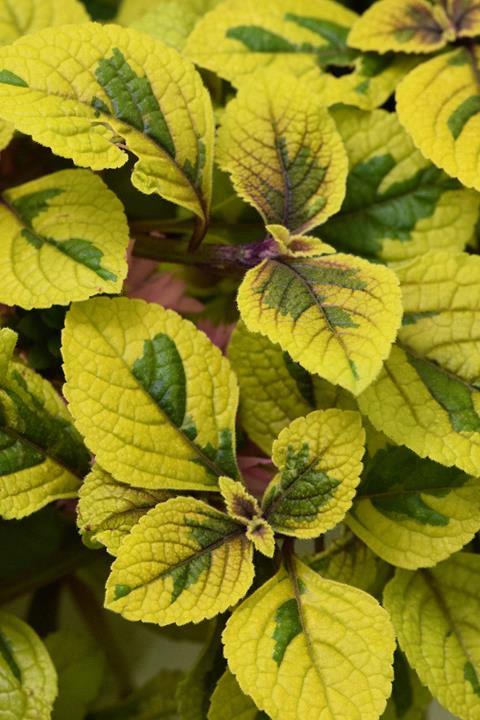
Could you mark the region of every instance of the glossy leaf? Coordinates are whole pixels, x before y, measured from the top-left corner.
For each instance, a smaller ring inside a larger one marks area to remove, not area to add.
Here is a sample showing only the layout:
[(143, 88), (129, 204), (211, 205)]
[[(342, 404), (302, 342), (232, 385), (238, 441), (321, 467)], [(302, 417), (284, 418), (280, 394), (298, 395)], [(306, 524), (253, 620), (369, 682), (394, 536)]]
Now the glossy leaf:
[(400, 447), (379, 451), (367, 466), (365, 475), (359, 488), (348, 521), (349, 526), (374, 552), (391, 564), (410, 569), (431, 566), (445, 559), (468, 543), (480, 528), (480, 479), (469, 477), (455, 468), (446, 468), (430, 460), (421, 458), (405, 448)]
[(85, 170), (64, 170), (4, 192), (0, 204), (0, 230), (3, 240), (0, 249), (0, 269), (2, 276), (0, 302), (10, 305), (15, 304), (28, 309), (46, 307), (85, 299), (96, 293), (120, 293), (127, 272), (126, 253), (129, 241), (129, 231), (121, 203), (97, 175)]
[(358, 399), (360, 410), (368, 416), (373, 425), (397, 443), (405, 445), (422, 457), (428, 457), (447, 466), (454, 465), (477, 477), (480, 460), (480, 414), (478, 410), (480, 393), (476, 385), (480, 376), (480, 369), (477, 338), (480, 306), (480, 258), (466, 254), (430, 253), (421, 258), (397, 267), (397, 272), (400, 279), (405, 313), (403, 325), (399, 333), (399, 344), (394, 347), (378, 378)]
[(281, 224), (293, 233), (303, 233), (323, 222), (339, 209), (343, 199), (347, 169), (347, 161), (340, 137), (321, 97), (312, 96), (308, 85), (292, 75), (273, 70), (267, 70), (256, 75), (254, 82), (247, 83), (227, 106), (218, 135), (217, 159), (221, 168), (230, 173), (235, 191), (258, 210), (266, 224)]
[(352, 25), (359, 16), (332, 0), (262, 0), (261, 4), (253, 0), (226, 0), (209, 13), (198, 23), (187, 41), (185, 52), (196, 63), (214, 72), (238, 86), (249, 81), (251, 74), (267, 66), (283, 73), (291, 73), (308, 81), (310, 98), (320, 97), (324, 107), (341, 102), (369, 109), (382, 104), (394, 90), (396, 84), (411, 65), (410, 61), (371, 54), (363, 55), (347, 46), (347, 36)]
[(475, 720), (479, 713), (480, 705), (479, 683), (480, 671), (480, 654), (478, 636), (480, 630), (479, 593), (480, 571), (480, 557), (467, 553), (460, 553), (433, 568), (413, 573), (405, 570), (398, 570), (393, 580), (387, 585), (384, 596), (384, 603), (391, 616), (401, 647), (420, 679), (447, 710), (465, 720)]
[[(189, 62), (174, 50), (131, 29), (89, 23), (44, 31), (20, 39), (11, 46), (0, 50), (0, 100), (3, 117), (12, 122), (18, 130), (31, 135), (38, 142), (51, 148), (55, 154), (70, 158), (78, 165), (96, 170), (122, 167), (128, 160), (127, 150), (138, 158), (133, 170), (132, 181), (135, 187), (145, 194), (157, 193), (166, 199), (190, 210), (197, 216), (196, 236), (199, 240), (204, 233), (210, 199), (213, 143), (213, 118), (210, 100), (199, 76)], [(79, 41), (82, 46), (82, 60), (76, 55)]]
[(171, 497), (167, 492), (159, 490), (151, 490), (136, 488), (117, 481), (96, 463), (92, 470), (83, 482), (79, 494), (79, 501), (77, 511), (77, 521), (80, 531), (87, 541), (97, 542), (103, 544), (111, 555), (116, 555), (123, 540), (142, 516), (157, 504)]
[(331, 243), (339, 250), (389, 262), (395, 262), (419, 256), (430, 250), (462, 251), (471, 239), (478, 216), (479, 198), (476, 192), (462, 188), (459, 182), (449, 177), (426, 160), (416, 148), (394, 114), (379, 110), (369, 113), (343, 108), (333, 111), (333, 116), (346, 147), (350, 166), (345, 200), (339, 213), (318, 230), (323, 240)]
[(43, 643), (34, 631), (24, 622), (13, 615), (2, 611), (0, 615), (0, 719), (5, 720), (50, 720), (53, 704), (57, 694), (57, 676), (53, 664)]
[(0, 515), (7, 519), (18, 519), (30, 514), (56, 499), (75, 497), (82, 478), (88, 469), (88, 455), (77, 432), (72, 425), (71, 418), (64, 403), (51, 384), (21, 363), (11, 358), (17, 335), (10, 330), (2, 329), (0, 336)]
[(67, 317), (62, 346), (67, 381), (65, 393), (77, 425), (102, 468), (120, 482), (144, 489), (217, 490), (218, 477), (223, 475), (236, 476), (235, 443), (235, 420), (238, 392), (236, 381), (228, 362), (204, 334), (174, 312), (139, 300), (97, 298), (72, 307)]
[(249, 330), (266, 335), (272, 342), (277, 343), (307, 370), (358, 395), (376, 377), (395, 337), (401, 318), (400, 294), (396, 277), (389, 269), (349, 255), (337, 254), (318, 258), (297, 258), (279, 257), (264, 261), (247, 273), (239, 290), (238, 303), (242, 318)]
[(340, 522), (350, 507), (360, 478), (365, 438), (360, 415), (354, 412), (332, 409), (310, 413), (306, 418), (298, 418), (282, 431), (273, 445), (272, 460), (280, 471), (266, 489), (262, 504), (267, 520), (277, 532), (303, 538), (316, 537), (330, 529)]
[(147, 11), (132, 22), (131, 26), (140, 31), (145, 32), (169, 46), (181, 51), (184, 47), (188, 37), (202, 16), (219, 4), (220, 0), (162, 0), (156, 1)]
[(263, 711), (259, 711), (251, 698), (243, 693), (234, 675), (228, 669), (220, 679), (212, 695), (210, 706), (208, 713), (208, 720), (225, 720), (225, 709), (228, 708), (229, 716), (229, 720), (269, 720)]
[(427, 61), (411, 72), (400, 84), (397, 91), (397, 109), (400, 120), (423, 155), (454, 177), (458, 177), (465, 186), (480, 190), (479, 169), (480, 92), (476, 78), (479, 71), (480, 51), (477, 45), (470, 50), (460, 48)]
[(217, 510), (198, 500), (178, 497), (158, 505), (141, 518), (121, 545), (106, 587), (106, 608), (122, 614), (127, 619), (166, 625), (174, 622), (179, 625), (210, 618), (224, 611), (243, 597), (253, 581), (252, 545), (245, 538), (245, 528)]
[(377, 720), (383, 709), (390, 691), (394, 642), (393, 631), (386, 613), (371, 596), (355, 588), (324, 579), (295, 558), (289, 574), (283, 566), (278, 573), (237, 608), (228, 622), (223, 636), (228, 664), (243, 691), (251, 696), (258, 708), (263, 710), (274, 720), (286, 720), (308, 716), (334, 720), (344, 716), (354, 720)]
[(82, 3), (77, 0), (63, 0), (59, 3), (55, 0), (16, 0), (13, 6), (9, 0), (0, 0), (0, 45), (9, 45), (21, 36), (38, 31), (47, 27), (62, 25), (69, 23), (81, 23), (87, 21), (89, 17)]

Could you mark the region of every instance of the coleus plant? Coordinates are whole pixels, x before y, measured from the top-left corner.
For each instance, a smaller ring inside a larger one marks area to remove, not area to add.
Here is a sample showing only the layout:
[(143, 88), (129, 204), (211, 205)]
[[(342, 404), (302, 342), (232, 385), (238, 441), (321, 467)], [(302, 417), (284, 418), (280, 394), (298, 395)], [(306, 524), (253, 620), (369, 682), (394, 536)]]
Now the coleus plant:
[[(114, 23), (95, 23), (78, 0), (20, 0), (15, 10), (0, 0), (0, 180), (0, 300), (4, 305), (0, 335), (0, 543), (14, 558), (0, 567), (0, 718), (41, 720), (49, 718), (225, 720), (423, 719), (433, 696), (459, 718), (480, 718), (480, 555), (480, 394), (479, 385), (480, 261), (476, 253), (478, 210), (478, 4), (470, 0), (377, 0), (362, 16), (332, 0), (124, 0)], [(155, 651), (155, 675), (145, 684), (131, 682), (115, 642), (143, 644), (142, 622), (179, 641), (204, 642), (197, 662), (182, 675)], [(115, 3), (86, 3), (100, 20), (115, 17)], [(141, 257), (149, 280), (148, 290), (132, 280)], [(201, 329), (221, 345), (235, 323), (226, 355)], [(398, 116), (389, 99), (397, 90)], [(97, 605), (100, 586), (106, 610)], [(177, 301), (165, 290), (174, 284)]]

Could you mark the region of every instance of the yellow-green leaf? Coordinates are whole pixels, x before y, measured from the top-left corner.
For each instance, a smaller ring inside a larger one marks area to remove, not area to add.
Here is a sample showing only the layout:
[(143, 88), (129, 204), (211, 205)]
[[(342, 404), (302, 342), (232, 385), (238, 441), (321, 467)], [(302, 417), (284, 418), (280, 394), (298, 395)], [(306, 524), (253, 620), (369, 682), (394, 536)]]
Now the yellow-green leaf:
[(295, 718), (321, 718), (325, 720), (337, 720), (344, 717), (350, 720), (377, 720), (385, 706), (390, 690), (394, 644), (393, 630), (386, 613), (371, 596), (355, 588), (322, 578), (298, 560), (292, 559), (290, 573), (284, 567), (270, 580), (239, 606), (228, 621), (223, 636), (228, 664), (243, 691), (252, 697), (256, 705), (274, 720), (291, 720)]
[(15, 4), (9, 0), (0, 0), (0, 45), (9, 45), (21, 36), (38, 31), (47, 27), (62, 25), (69, 23), (81, 23), (87, 21), (89, 17), (82, 3), (77, 0), (28, 0), (16, 0)]
[(429, 53), (441, 49), (449, 42), (456, 39), (456, 31), (443, 5), (436, 0), (432, 3), (427, 0), (378, 0), (355, 23), (348, 37), (348, 45), (366, 51), (376, 51), (382, 53), (389, 51), (412, 53)]
[(414, 572), (399, 569), (385, 589), (384, 604), (390, 614), (402, 649), (421, 680), (444, 707), (463, 720), (477, 720), (480, 713), (480, 645), (478, 641), (480, 630), (480, 557), (469, 553), (458, 553), (448, 560), (430, 569)]
[(335, 253), (335, 248), (325, 243), (315, 236), (307, 236), (299, 234), (293, 234), (286, 228), (282, 225), (267, 225), (266, 229), (274, 240), (279, 250), (279, 254), (295, 257), (313, 257), (321, 255)]
[(239, 322), (232, 336), (228, 349), (228, 356), (239, 382), (240, 390), (240, 421), (247, 434), (267, 455), (271, 454), (272, 444), (282, 429), (296, 418), (306, 415), (313, 410), (338, 406), (353, 409), (355, 405), (353, 399), (346, 392), (314, 375), (310, 375), (302, 366), (292, 360), (289, 355), (263, 335), (249, 332), (243, 323)]
[[(238, 86), (245, 82), (250, 83), (251, 74), (268, 66), (281, 73), (292, 73), (297, 77), (303, 76), (308, 81), (310, 98), (320, 97), (324, 106), (342, 102), (368, 109), (381, 105), (393, 91), (397, 82), (412, 64), (409, 60), (384, 57), (371, 53), (365, 55), (347, 46), (347, 36), (358, 15), (332, 0), (264, 0), (260, 3), (255, 0), (226, 0), (200, 20), (187, 41), (184, 52), (198, 64), (209, 69)], [(332, 73), (332, 67), (344, 69), (343, 73)]]
[(54, 701), (57, 694), (57, 677), (55, 669), (46, 649), (39, 637), (27, 624), (13, 615), (2, 611), (0, 615), (0, 720), (50, 720)]
[(227, 105), (218, 135), (217, 160), (221, 168), (230, 173), (235, 191), (259, 211), (266, 224), (282, 225), (295, 234), (303, 233), (323, 222), (340, 208), (344, 195), (347, 170), (347, 160), (341, 139), (321, 97), (313, 96), (308, 85), (292, 75), (273, 70), (265, 70), (239, 90), (238, 96)]
[(458, 177), (465, 186), (480, 190), (480, 157), (479, 146), (480, 118), (480, 94), (476, 77), (479, 71), (480, 51), (479, 46), (473, 46), (471, 50), (460, 48), (427, 61), (411, 72), (400, 84), (397, 91), (397, 109), (400, 120), (421, 152), (450, 175)]
[(217, 5), (221, 0), (157, 0), (153, 7), (132, 22), (131, 26), (154, 37), (169, 46), (182, 50), (190, 34), (202, 16)]
[(387, 704), (386, 710), (382, 716), (382, 720), (426, 720), (428, 711), (432, 698), (430, 693), (419, 680), (417, 675), (409, 666), (404, 654), (397, 648), (394, 655), (394, 679), (392, 687), (392, 694)]
[(332, 580), (354, 586), (371, 594), (377, 594), (388, 572), (388, 566), (351, 532), (347, 531), (343, 536), (329, 545), (326, 550), (315, 555), (308, 561), (308, 565), (323, 577)]
[(480, 391), (477, 386), (480, 375), (480, 356), (478, 350), (478, 329), (480, 325), (480, 258), (468, 254), (432, 253), (398, 266), (405, 312), (403, 325), (399, 332), (399, 344), (394, 347), (378, 378), (358, 399), (360, 410), (368, 416), (373, 425), (397, 443), (405, 445), (422, 457), (428, 457), (447, 466), (455, 465), (472, 475), (478, 476), (480, 464)]
[(365, 436), (359, 413), (334, 409), (312, 412), (304, 418), (298, 418), (283, 430), (273, 445), (272, 460), (279, 471), (266, 489), (262, 504), (265, 516), (276, 532), (304, 538), (316, 537), (337, 525), (349, 510), (361, 475)]
[(431, 566), (445, 559), (468, 543), (480, 528), (480, 479), (470, 477), (457, 468), (447, 468), (427, 459), (420, 458), (406, 448), (398, 447), (380, 451), (368, 464), (348, 519), (349, 526), (373, 551), (389, 563), (408, 569)]
[(125, 618), (164, 625), (175, 623), (179, 625), (210, 618), (224, 611), (244, 596), (253, 581), (252, 544), (245, 538), (245, 528), (221, 512), (198, 500), (178, 497), (160, 504), (144, 515), (121, 544), (106, 587), (106, 608), (122, 614)]
[(14, 132), (14, 128), (12, 124), (4, 121), (0, 119), (0, 151), (7, 147), (11, 140), (13, 136)]
[[(189, 61), (174, 50), (134, 30), (113, 25), (101, 26), (95, 22), (49, 29), (22, 38), (13, 44), (0, 50), (0, 100), (2, 117), (12, 122), (18, 130), (31, 135), (38, 142), (49, 147), (58, 155), (70, 158), (78, 165), (96, 170), (122, 167), (127, 161), (129, 152), (138, 158), (132, 173), (132, 181), (136, 188), (147, 194), (155, 193), (193, 212), (197, 217), (196, 238), (200, 238), (204, 232), (210, 203), (213, 144), (213, 116), (210, 99), (200, 77)], [(77, 50), (79, 42), (83, 48), (80, 59)]]
[(476, 192), (462, 188), (458, 181), (447, 176), (422, 156), (398, 121), (396, 114), (378, 110), (368, 113), (350, 108), (342, 108), (331, 111), (346, 148), (350, 165), (345, 198), (340, 212), (318, 230), (322, 238), (340, 250), (389, 262), (400, 261), (421, 255), (430, 250), (462, 251), (471, 239), (478, 217), (479, 197)]
[(166, 1), (167, 0), (121, 0), (120, 7), (114, 22), (124, 25), (130, 25), (152, 10), (158, 5)]
[(0, 334), (0, 516), (9, 519), (17, 519), (30, 514), (56, 499), (75, 497), (83, 476), (88, 470), (88, 455), (77, 432), (73, 426), (64, 402), (50, 383), (21, 363), (11, 359), (16, 336), (11, 330), (3, 329)]
[(68, 314), (63, 339), (63, 354), (67, 379), (65, 394), (77, 425), (100, 465), (118, 481), (141, 488), (186, 490), (191, 489), (217, 491), (219, 476), (236, 477), (235, 440), (235, 417), (238, 398), (237, 384), (229, 363), (201, 331), (172, 311), (139, 300), (96, 298), (73, 306)]
[(268, 720), (268, 717), (263, 712), (259, 711), (251, 698), (243, 693), (234, 675), (228, 669), (220, 679), (212, 695), (208, 715), (208, 720), (225, 720), (225, 712), (228, 707), (228, 720)]
[(242, 318), (249, 330), (264, 334), (273, 342), (277, 343), (308, 371), (318, 374), (327, 380), (357, 394), (367, 387), (376, 377), (396, 335), (401, 319), (400, 293), (396, 277), (390, 269), (346, 254), (337, 254), (316, 258), (299, 258), (279, 257), (264, 261), (247, 273), (239, 289), (238, 304)]
[(89, 540), (103, 544), (111, 555), (117, 555), (121, 542), (143, 515), (160, 502), (167, 500), (170, 496), (164, 491), (142, 489), (133, 487), (117, 481), (96, 463), (92, 470), (85, 479), (80, 490), (77, 514), (77, 522), (81, 533)]
[(61, 171), (5, 191), (0, 202), (0, 230), (3, 239), (0, 249), (0, 271), (2, 275), (0, 302), (10, 305), (18, 305), (27, 309), (46, 307), (85, 299), (97, 293), (120, 293), (127, 270), (126, 255), (129, 239), (129, 231), (121, 203), (98, 176), (86, 169)]

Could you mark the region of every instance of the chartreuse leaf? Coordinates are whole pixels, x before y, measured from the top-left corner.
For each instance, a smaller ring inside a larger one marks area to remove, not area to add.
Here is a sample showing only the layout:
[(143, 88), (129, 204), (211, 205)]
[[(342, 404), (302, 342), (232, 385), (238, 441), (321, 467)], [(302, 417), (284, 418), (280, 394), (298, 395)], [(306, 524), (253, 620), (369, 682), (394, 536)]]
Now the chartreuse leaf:
[(249, 332), (243, 323), (239, 322), (234, 330), (228, 348), (228, 356), (239, 382), (240, 390), (240, 422), (248, 435), (267, 455), (271, 454), (272, 444), (282, 429), (296, 418), (306, 415), (313, 410), (338, 406), (353, 409), (355, 405), (353, 400), (346, 392), (315, 375), (311, 375), (300, 365), (292, 360), (290, 356), (264, 336), (257, 333)]
[(252, 699), (243, 693), (234, 675), (228, 669), (220, 679), (212, 695), (210, 706), (208, 713), (208, 720), (225, 720), (225, 713), (227, 707), (229, 720), (269, 720), (267, 715), (258, 709)]
[(399, 333), (399, 344), (394, 347), (378, 378), (358, 399), (360, 410), (368, 416), (373, 425), (397, 443), (405, 445), (418, 454), (448, 466), (454, 465), (477, 477), (480, 460), (480, 392), (477, 386), (480, 375), (480, 365), (477, 340), (480, 321), (480, 258), (468, 254), (432, 253), (398, 266), (405, 311), (404, 324)]
[(65, 394), (77, 425), (101, 467), (118, 481), (144, 489), (217, 490), (220, 475), (236, 477), (235, 440), (235, 418), (238, 395), (237, 383), (228, 362), (204, 334), (174, 312), (140, 300), (98, 298), (73, 306), (67, 316), (62, 348), (67, 379)]
[[(101, 26), (95, 22), (47, 30), (22, 38), (12, 45), (0, 50), (0, 98), (2, 117), (14, 123), (17, 129), (32, 136), (36, 141), (48, 146), (58, 155), (70, 158), (78, 165), (98, 170), (122, 167), (127, 161), (129, 152), (138, 157), (131, 180), (136, 188), (147, 194), (155, 193), (195, 213), (198, 219), (196, 233), (198, 240), (204, 232), (210, 199), (213, 144), (213, 116), (209, 96), (193, 66), (174, 50), (134, 30), (113, 25)], [(83, 46), (81, 62), (77, 53), (78, 42)]]
[(327, 549), (315, 555), (309, 560), (308, 565), (325, 578), (354, 586), (371, 594), (376, 594), (381, 586), (388, 566), (361, 541), (350, 532), (346, 532), (343, 536), (329, 545)]
[(246, 536), (254, 545), (256, 549), (269, 557), (273, 557), (275, 548), (275, 543), (273, 530), (269, 523), (262, 516), (262, 511), (255, 497), (253, 497), (241, 483), (226, 477), (221, 477), (219, 483), (221, 492), (224, 499), (228, 515), (236, 521), (246, 526)]
[(246, 274), (238, 292), (238, 303), (242, 319), (250, 331), (263, 333), (273, 342), (277, 343), (308, 371), (319, 374), (327, 380), (357, 394), (369, 385), (378, 373), (395, 337), (401, 318), (400, 293), (396, 276), (389, 269), (346, 254), (336, 254), (314, 258), (278, 257), (264, 261)]
[(106, 586), (106, 608), (122, 614), (127, 619), (166, 625), (172, 623), (180, 625), (210, 618), (224, 611), (244, 596), (253, 581), (252, 545), (245, 537), (245, 527), (235, 522), (225, 514), (200, 501), (190, 498), (176, 497), (158, 505), (142, 517), (122, 543)]
[(313, 257), (326, 254), (332, 254), (336, 252), (335, 248), (322, 241), (317, 237), (291, 233), (288, 229), (281, 225), (267, 225), (266, 229), (274, 240), (279, 250), (279, 254), (295, 257)]
[(296, 77), (304, 76), (308, 81), (310, 98), (320, 96), (325, 106), (340, 102), (370, 109), (383, 103), (393, 91), (397, 82), (412, 64), (410, 60), (361, 53), (347, 46), (348, 32), (358, 16), (333, 0), (262, 0), (261, 4), (254, 0), (226, 0), (200, 20), (187, 41), (184, 52), (198, 64), (209, 69), (238, 86), (249, 80), (251, 73), (268, 66), (282, 73), (293, 73)]
[(53, 704), (57, 694), (57, 675), (52, 662), (41, 640), (27, 624), (9, 613), (1, 611), (0, 616), (0, 720), (50, 720)]
[(136, 18), (131, 26), (154, 37), (169, 46), (182, 50), (190, 34), (201, 17), (210, 10), (219, 4), (220, 0), (157, 0), (153, 7), (140, 17)]
[(142, 687), (136, 690), (124, 700), (113, 706), (88, 713), (89, 720), (178, 720), (175, 692), (181, 678), (181, 673), (177, 671), (170, 671), (164, 670), (157, 674)]
[(347, 170), (347, 160), (341, 139), (321, 97), (312, 96), (309, 86), (294, 76), (273, 70), (265, 70), (255, 76), (255, 82), (247, 83), (227, 106), (218, 135), (217, 160), (221, 168), (229, 173), (237, 193), (257, 209), (266, 223), (282, 225), (293, 233), (303, 233), (321, 223), (339, 209), (344, 195)]
[(371, 596), (355, 588), (325, 579), (296, 559), (292, 559), (289, 573), (283, 566), (278, 573), (238, 607), (227, 623), (223, 637), (228, 664), (243, 691), (252, 697), (256, 705), (274, 720), (291, 720), (295, 718), (320, 717), (324, 720), (336, 720), (343, 717), (353, 720), (377, 720), (385, 706), (390, 690), (394, 644), (393, 630), (386, 613)]
[(449, 712), (466, 720), (474, 720), (479, 716), (480, 704), (479, 678), (480, 674), (480, 646), (478, 640), (480, 629), (480, 557), (469, 553), (459, 553), (435, 567), (425, 570), (414, 572), (399, 570), (387, 586), (384, 595), (384, 604), (390, 614), (402, 649), (421, 680), (438, 700)]
[(167, 492), (159, 490), (140, 489), (117, 481), (96, 463), (85, 479), (80, 489), (77, 513), (77, 521), (80, 531), (87, 541), (102, 543), (112, 555), (117, 555), (122, 540), (145, 513), (157, 504), (171, 497)]
[(0, 0), (0, 45), (7, 45), (12, 43), (18, 38), (27, 34), (36, 32), (47, 27), (62, 25), (69, 23), (81, 23), (87, 21), (89, 17), (82, 3), (77, 0), (63, 0), (59, 3), (54, 0), (19, 0), (13, 5), (7, 0)]
[(330, 529), (340, 522), (351, 505), (355, 490), (360, 480), (364, 450), (365, 436), (359, 413), (334, 409), (312, 412), (304, 418), (298, 418), (282, 430), (272, 449), (272, 461), (280, 471), (268, 485), (263, 498), (262, 505), (265, 516), (276, 532), (303, 538), (316, 537)]
[(421, 152), (450, 175), (458, 177), (465, 186), (480, 189), (479, 161), (480, 95), (477, 79), (480, 50), (476, 45), (469, 50), (461, 48), (434, 58), (422, 64), (410, 73), (400, 84), (397, 91), (397, 109), (400, 120)]
[(382, 716), (382, 720), (425, 720), (429, 706), (432, 700), (431, 695), (419, 680), (417, 675), (409, 666), (404, 654), (397, 648), (394, 655), (394, 679), (392, 687), (392, 693), (387, 705), (385, 712)]
[(346, 147), (350, 165), (345, 198), (341, 210), (318, 231), (322, 238), (340, 250), (389, 262), (398, 261), (421, 255), (430, 250), (462, 251), (471, 239), (478, 216), (479, 197), (475, 192), (461, 187), (460, 183), (446, 175), (423, 157), (398, 121), (396, 114), (378, 110), (368, 113), (352, 109), (341, 108), (333, 110), (333, 116)]
[(428, 53), (441, 49), (449, 42), (455, 40), (456, 32), (443, 4), (426, 0), (378, 0), (355, 23), (348, 37), (348, 44), (352, 47), (365, 51), (376, 51), (382, 53), (389, 51), (412, 53)]
[(30, 514), (56, 499), (75, 497), (83, 476), (88, 470), (88, 454), (71, 422), (71, 418), (63, 401), (50, 383), (22, 364), (11, 359), (16, 339), (16, 334), (7, 328), (0, 331), (0, 515), (7, 519), (17, 519)]
[(0, 119), (0, 151), (4, 149), (10, 142), (13, 136), (14, 128), (11, 124), (4, 121)]
[(0, 204), (0, 230), (3, 240), (0, 249), (0, 270), (2, 274), (0, 302), (10, 305), (15, 304), (28, 309), (46, 307), (85, 299), (96, 293), (120, 293), (127, 270), (126, 255), (129, 239), (129, 231), (121, 203), (98, 176), (87, 170), (78, 169), (61, 171), (4, 192)]
[(420, 458), (405, 447), (380, 450), (368, 464), (348, 519), (349, 526), (374, 552), (391, 564), (410, 569), (434, 565), (463, 547), (480, 528), (480, 479), (469, 477), (456, 468), (447, 468), (430, 460)]
[(130, 25), (152, 10), (161, 3), (163, 4), (166, 0), (121, 0), (118, 13), (115, 18), (115, 22), (124, 25)]

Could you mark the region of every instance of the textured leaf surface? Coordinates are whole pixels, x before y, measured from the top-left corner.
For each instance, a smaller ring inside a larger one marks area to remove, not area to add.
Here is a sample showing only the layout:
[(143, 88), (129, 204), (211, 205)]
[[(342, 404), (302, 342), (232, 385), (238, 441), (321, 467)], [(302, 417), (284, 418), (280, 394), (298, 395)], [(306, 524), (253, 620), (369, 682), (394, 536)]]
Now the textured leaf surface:
[(479, 678), (480, 674), (480, 646), (478, 641), (480, 629), (479, 595), (480, 573), (480, 557), (467, 553), (460, 553), (433, 568), (415, 573), (398, 569), (393, 580), (387, 585), (384, 596), (384, 603), (391, 616), (401, 647), (422, 681), (446, 709), (465, 720), (475, 720), (479, 716), (480, 704)]
[(57, 678), (54, 666), (41, 640), (28, 625), (13, 615), (2, 611), (0, 615), (0, 720), (50, 720), (53, 703), (57, 694)]
[(458, 177), (465, 186), (480, 189), (479, 131), (480, 127), (480, 94), (477, 78), (479, 71), (480, 51), (477, 45), (470, 50), (463, 48), (436, 57), (422, 64), (410, 73), (400, 84), (397, 91), (397, 109), (400, 120), (422, 153), (450, 175)]
[(106, 608), (122, 614), (127, 619), (166, 625), (174, 622), (179, 625), (210, 618), (224, 611), (243, 597), (253, 580), (252, 546), (246, 539), (243, 527), (219, 511), (198, 500), (178, 497), (161, 504), (144, 515), (121, 545), (106, 587)]
[(218, 477), (222, 475), (236, 476), (235, 443), (235, 418), (238, 395), (236, 380), (227, 361), (202, 332), (173, 312), (139, 300), (98, 298), (73, 306), (68, 314), (63, 339), (63, 352), (67, 382), (65, 390), (76, 423), (101, 466), (118, 481), (141, 488), (158, 489), (193, 489), (216, 490)]
[(283, 428), (296, 418), (306, 415), (313, 410), (339, 406), (350, 410), (354, 403), (346, 405), (349, 400), (346, 392), (314, 375), (310, 375), (302, 366), (292, 360), (289, 355), (263, 335), (249, 332), (243, 323), (239, 322), (232, 336), (228, 349), (228, 356), (238, 380), (240, 388), (240, 418), (242, 426), (250, 437), (266, 454), (270, 455), (273, 442)]
[(369, 109), (383, 103), (393, 91), (398, 81), (411, 64), (403, 59), (395, 60), (393, 56), (363, 55), (347, 46), (347, 37), (351, 26), (358, 16), (341, 5), (330, 0), (262, 0), (261, 4), (253, 0), (227, 0), (206, 15), (197, 25), (187, 41), (185, 52), (199, 65), (215, 72), (238, 86), (247, 81), (252, 73), (267, 66), (308, 79), (310, 97), (320, 97), (325, 106), (341, 102)]
[(421, 458), (405, 448), (398, 447), (378, 452), (367, 466), (365, 475), (359, 488), (348, 521), (349, 526), (377, 554), (391, 564), (410, 569), (429, 566), (447, 558), (471, 540), (480, 527), (480, 479), (469, 477), (456, 468), (446, 468), (430, 460)]
[(116, 555), (122, 541), (141, 517), (153, 507), (169, 498), (169, 494), (164, 491), (140, 489), (118, 482), (96, 463), (91, 472), (85, 479), (80, 489), (77, 513), (77, 523), (82, 534), (89, 540), (103, 544), (112, 555)]
[(394, 637), (388, 616), (373, 598), (360, 590), (322, 578), (298, 560), (293, 560), (290, 576), (284, 568), (237, 608), (228, 622), (223, 636), (227, 660), (241, 687), (273, 720), (288, 720), (295, 718), (334, 720), (343, 717), (353, 720), (376, 720), (382, 711), (390, 691)]
[(220, 0), (161, 0), (157, 0), (147, 12), (134, 20), (131, 26), (140, 31), (147, 33), (171, 47), (182, 50), (188, 37), (201, 17), (207, 12), (219, 4)]
[(381, 0), (372, 5), (355, 24), (348, 38), (348, 45), (366, 51), (377, 51), (381, 53), (389, 51), (419, 53), (430, 53), (440, 49), (456, 38), (456, 32), (446, 11), (441, 3), (432, 3), (427, 0)]
[(307, 417), (296, 419), (282, 431), (273, 445), (272, 461), (280, 471), (266, 489), (262, 504), (267, 520), (277, 532), (304, 538), (315, 537), (334, 527), (344, 516), (350, 507), (357, 486), (360, 480), (364, 450), (365, 435), (359, 413), (334, 409), (311, 412)]
[(19, 362), (10, 360), (16, 338), (12, 331), (3, 328), (0, 332), (0, 515), (7, 519), (20, 518), (32, 513), (55, 499), (75, 497), (84, 473), (88, 470), (88, 455), (77, 432), (72, 425), (71, 418), (63, 401), (50, 383)]
[(86, 170), (64, 170), (4, 192), (0, 207), (0, 230), (3, 239), (0, 249), (0, 271), (2, 275), (0, 302), (10, 305), (19, 305), (27, 309), (46, 307), (85, 299), (96, 293), (120, 293), (127, 271), (126, 252), (129, 240), (129, 231), (121, 203), (98, 176)]
[(422, 257), (398, 267), (405, 312), (404, 323), (399, 333), (399, 345), (394, 347), (377, 380), (358, 399), (361, 411), (368, 416), (373, 425), (397, 443), (405, 445), (422, 457), (428, 457), (445, 465), (456, 465), (471, 475), (478, 476), (480, 464), (480, 392), (477, 387), (480, 371), (478, 330), (480, 319), (480, 258), (462, 253), (429, 253)]
[(7, 45), (12, 43), (18, 38), (29, 33), (33, 33), (48, 27), (62, 25), (69, 23), (81, 23), (90, 19), (82, 3), (77, 0), (63, 0), (59, 2), (55, 0), (16, 0), (15, 4), (7, 0), (0, 0), (0, 45)]
[[(127, 150), (138, 158), (131, 177), (135, 187), (147, 194), (155, 193), (192, 211), (198, 216), (197, 235), (203, 234), (210, 200), (213, 141), (213, 118), (210, 100), (199, 76), (189, 62), (174, 50), (132, 29), (90, 23), (47, 30), (20, 39), (13, 45), (0, 50), (0, 99), (3, 117), (58, 155), (70, 158), (78, 165), (97, 170), (120, 167), (128, 161)], [(82, 57), (77, 56), (78, 42), (82, 48)]]
[(211, 702), (208, 714), (208, 720), (225, 720), (225, 709), (228, 708), (229, 716), (229, 720), (269, 720), (263, 711), (259, 711), (251, 698), (243, 693), (234, 675), (228, 669), (220, 679), (211, 698)]
[(255, 75), (255, 81), (245, 85), (227, 106), (218, 136), (217, 159), (221, 168), (230, 173), (235, 190), (259, 211), (266, 224), (279, 224), (296, 233), (305, 232), (324, 221), (339, 209), (344, 195), (347, 161), (342, 143), (333, 121), (324, 107), (322, 98), (313, 96), (308, 85), (292, 75), (277, 71), (268, 70)]
[(350, 166), (345, 200), (339, 213), (318, 230), (322, 239), (335, 245), (337, 249), (370, 258), (377, 258), (388, 262), (399, 261), (418, 256), (430, 250), (462, 251), (471, 239), (478, 216), (478, 195), (473, 191), (462, 188), (457, 180), (452, 179), (426, 160), (416, 148), (394, 114), (379, 110), (367, 113), (350, 108), (333, 111), (333, 116), (346, 147)]
[(400, 294), (396, 277), (389, 269), (346, 254), (338, 254), (316, 258), (295, 258), (281, 257), (264, 261), (247, 273), (239, 289), (238, 304), (242, 318), (250, 331), (263, 333), (273, 342), (277, 343), (307, 370), (314, 373), (357, 394), (370, 384), (378, 373), (395, 337), (401, 318)]

